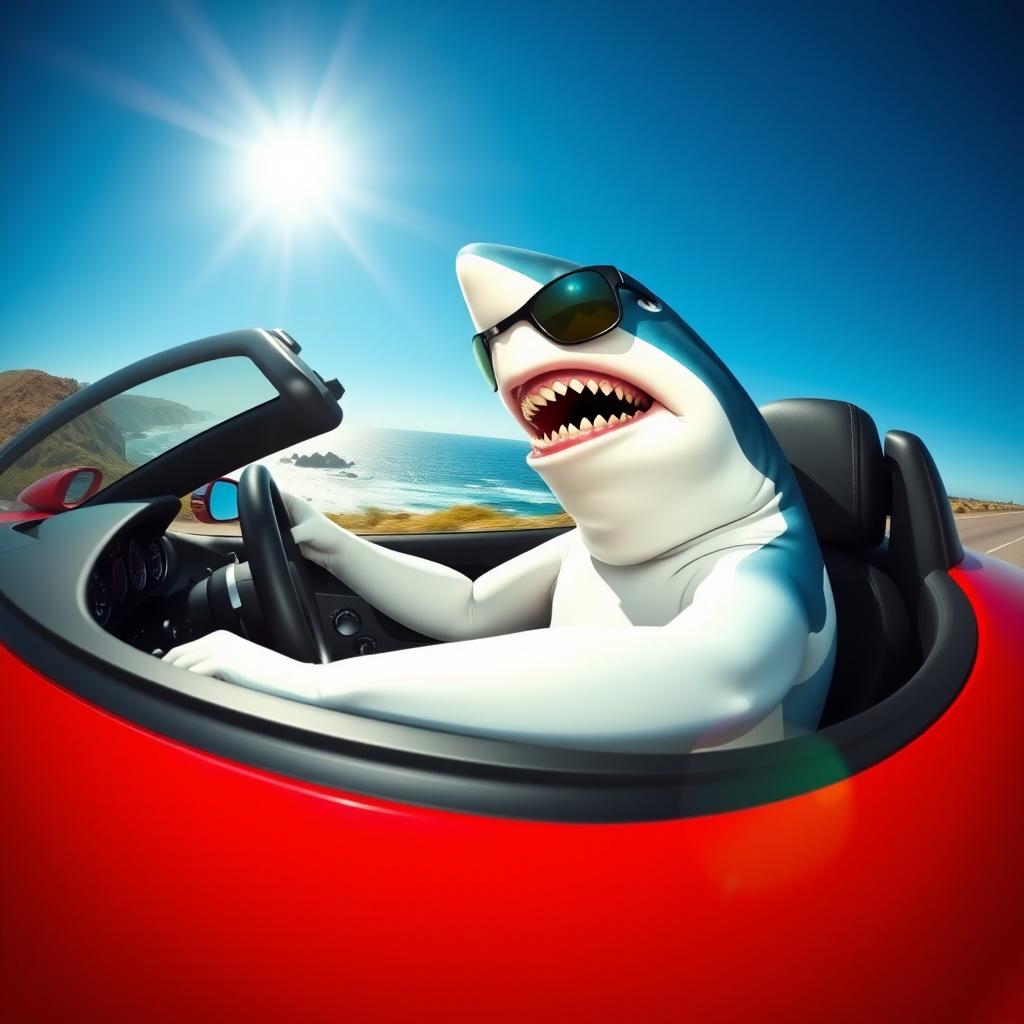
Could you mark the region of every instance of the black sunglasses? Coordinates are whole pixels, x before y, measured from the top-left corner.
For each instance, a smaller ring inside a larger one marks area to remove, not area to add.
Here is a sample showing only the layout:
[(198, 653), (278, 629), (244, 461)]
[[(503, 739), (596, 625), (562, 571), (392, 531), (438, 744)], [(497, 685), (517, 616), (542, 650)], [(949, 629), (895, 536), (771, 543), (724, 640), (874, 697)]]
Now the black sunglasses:
[(517, 322), (526, 320), (552, 341), (565, 345), (574, 345), (593, 340), (612, 330), (621, 322), (623, 313), (619, 290), (626, 288), (638, 294), (642, 307), (655, 313), (662, 308), (655, 296), (639, 282), (612, 266), (602, 265), (577, 268), (551, 281), (534, 294), (521, 308), (495, 325), (475, 335), (472, 340), (474, 357), (485, 379), (493, 390), (497, 390), (490, 345), (491, 340)]

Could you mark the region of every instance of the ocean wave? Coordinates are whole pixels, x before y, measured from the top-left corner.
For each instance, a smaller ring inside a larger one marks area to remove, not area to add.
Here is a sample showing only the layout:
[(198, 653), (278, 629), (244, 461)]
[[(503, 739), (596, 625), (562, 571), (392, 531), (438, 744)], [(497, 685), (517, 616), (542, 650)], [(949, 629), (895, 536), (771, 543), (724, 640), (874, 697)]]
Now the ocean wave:
[(493, 488), (495, 494), (516, 498), (526, 502), (539, 504), (543, 503), (558, 504), (551, 492), (505, 486), (498, 486)]
[(500, 481), (493, 480), (491, 487), (485, 487), (484, 484), (468, 483), (460, 486), (464, 490), (481, 490), (503, 497), (514, 497), (530, 503), (540, 504), (544, 503), (557, 504), (556, 500), (550, 492), (531, 488), (520, 488), (507, 485)]

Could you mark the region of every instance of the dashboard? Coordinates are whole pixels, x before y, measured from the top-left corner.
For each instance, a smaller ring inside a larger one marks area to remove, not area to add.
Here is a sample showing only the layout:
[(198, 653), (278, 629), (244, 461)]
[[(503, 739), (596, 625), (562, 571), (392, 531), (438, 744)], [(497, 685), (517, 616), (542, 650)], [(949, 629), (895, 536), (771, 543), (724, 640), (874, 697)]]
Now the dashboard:
[[(147, 511), (133, 519), (104, 541), (86, 577), (85, 610), (92, 621), (109, 634), (139, 650), (159, 656), (173, 647), (218, 629), (226, 629), (273, 648), (273, 636), (263, 618), (258, 595), (249, 564), (239, 559), (242, 537), (219, 537), (165, 532), (179, 505), (164, 507), (164, 500), (154, 500)], [(320, 620), (328, 656), (332, 661), (434, 642), (385, 616), (324, 570), (306, 563), (313, 612)]]

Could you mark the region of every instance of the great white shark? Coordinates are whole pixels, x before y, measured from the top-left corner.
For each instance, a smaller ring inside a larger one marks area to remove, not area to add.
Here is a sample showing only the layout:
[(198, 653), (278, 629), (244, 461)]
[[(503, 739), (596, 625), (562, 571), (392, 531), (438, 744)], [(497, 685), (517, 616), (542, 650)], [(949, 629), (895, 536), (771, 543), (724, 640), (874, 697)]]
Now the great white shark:
[[(177, 648), (165, 657), (176, 665), (257, 688), (373, 717), (460, 733), (595, 750), (668, 752), (767, 742), (816, 728), (826, 698), (835, 658), (835, 611), (827, 572), (793, 471), (753, 401), (720, 359), (668, 305), (623, 289), (620, 324), (592, 341), (569, 346), (556, 343), (523, 318), (489, 340), (499, 398), (532, 442), (528, 462), (575, 520), (576, 527), (472, 580), (442, 565), (382, 548), (331, 523), (301, 498), (284, 495), (304, 554), (353, 586), (369, 602), (405, 625), (445, 643), (316, 666), (297, 663), (222, 631)], [(524, 306), (545, 285), (578, 267), (571, 262), (517, 248), (477, 243), (459, 251), (457, 277), (476, 331), (486, 331)]]

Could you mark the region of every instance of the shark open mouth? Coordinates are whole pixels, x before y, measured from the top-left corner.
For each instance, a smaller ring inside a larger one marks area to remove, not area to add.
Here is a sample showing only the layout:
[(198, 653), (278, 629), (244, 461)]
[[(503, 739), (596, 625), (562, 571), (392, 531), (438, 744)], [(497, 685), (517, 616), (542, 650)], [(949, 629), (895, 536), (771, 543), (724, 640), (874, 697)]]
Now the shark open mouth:
[(513, 400), (519, 403), (520, 413), (532, 436), (530, 440), (537, 455), (548, 454), (629, 424), (642, 417), (657, 405), (646, 393), (631, 383), (605, 374), (595, 376), (591, 371), (565, 370), (536, 377), (513, 391)]

